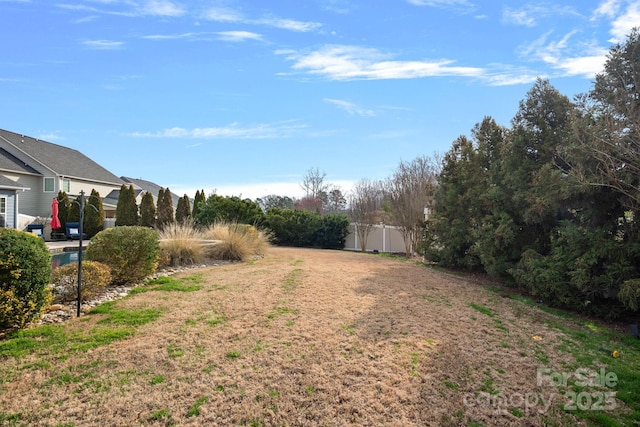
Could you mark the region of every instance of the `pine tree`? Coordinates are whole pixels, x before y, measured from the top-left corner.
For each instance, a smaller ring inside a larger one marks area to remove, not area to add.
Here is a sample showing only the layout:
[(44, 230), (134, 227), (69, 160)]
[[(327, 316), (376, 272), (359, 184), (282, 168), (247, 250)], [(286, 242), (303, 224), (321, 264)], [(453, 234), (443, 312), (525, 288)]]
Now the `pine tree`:
[(150, 192), (145, 192), (142, 197), (140, 208), (140, 225), (147, 227), (155, 227), (156, 221), (156, 208), (154, 202), (153, 196)]
[(174, 222), (174, 212), (172, 202), (172, 196), (169, 188), (165, 189), (161, 188), (158, 193), (157, 206), (157, 220), (156, 224), (158, 229), (162, 230), (165, 226)]
[(132, 184), (127, 188), (124, 183), (121, 187), (116, 210), (116, 219), (115, 226), (131, 226), (138, 225), (139, 221), (138, 209), (135, 198), (135, 194)]
[(192, 215), (191, 215), (194, 220), (196, 219), (201, 208), (200, 204), (205, 202), (206, 200), (204, 189), (202, 190), (197, 190), (196, 193), (194, 200), (193, 206)]
[(59, 228), (64, 230), (66, 222), (68, 221), (68, 217), (70, 206), (70, 201), (66, 192), (60, 191), (57, 196), (58, 202), (58, 217), (62, 226)]
[(176, 223), (183, 224), (188, 221), (191, 216), (191, 211), (189, 197), (185, 194), (183, 197), (178, 200), (178, 204), (176, 210)]
[(94, 189), (92, 189), (90, 197), (85, 201), (84, 220), (84, 232), (87, 233), (88, 237), (92, 237), (104, 228), (104, 222), (105, 214), (101, 198), (98, 192)]

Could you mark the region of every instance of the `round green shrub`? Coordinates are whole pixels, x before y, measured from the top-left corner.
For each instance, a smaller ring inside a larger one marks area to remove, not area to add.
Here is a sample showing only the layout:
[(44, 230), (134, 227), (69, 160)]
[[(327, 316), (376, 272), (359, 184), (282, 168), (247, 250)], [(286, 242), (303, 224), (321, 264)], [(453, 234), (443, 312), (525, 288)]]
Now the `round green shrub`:
[(146, 227), (136, 226), (119, 226), (103, 230), (91, 239), (91, 244), (87, 247), (86, 259), (103, 263), (109, 266), (112, 277), (112, 282), (116, 284), (137, 283), (156, 270), (158, 264), (160, 249), (157, 231)]
[(51, 300), (49, 285), (52, 273), (51, 256), (47, 247), (42, 239), (30, 233), (8, 228), (0, 228), (0, 329), (12, 328), (14, 327), (23, 328), (30, 323), (40, 318)]
[[(109, 266), (100, 262), (87, 260), (82, 262), (82, 278), (83, 284), (81, 288), (81, 299), (85, 300), (94, 296), (105, 289), (108, 284), (111, 283), (111, 274)], [(71, 263), (62, 266), (54, 270), (52, 279), (54, 298), (55, 302), (65, 302), (77, 299), (78, 267), (78, 263)]]

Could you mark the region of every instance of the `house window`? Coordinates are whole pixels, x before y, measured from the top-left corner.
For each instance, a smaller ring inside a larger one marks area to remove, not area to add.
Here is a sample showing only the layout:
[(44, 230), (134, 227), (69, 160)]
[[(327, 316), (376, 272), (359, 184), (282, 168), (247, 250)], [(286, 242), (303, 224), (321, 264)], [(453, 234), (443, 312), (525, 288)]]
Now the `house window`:
[(70, 191), (70, 180), (68, 179), (63, 179), (62, 186), (62, 191), (69, 193)]
[(55, 179), (51, 177), (45, 177), (44, 180), (44, 192), (54, 192), (55, 190)]
[(5, 197), (0, 197), (0, 228), (5, 226), (5, 220), (7, 205), (7, 198)]

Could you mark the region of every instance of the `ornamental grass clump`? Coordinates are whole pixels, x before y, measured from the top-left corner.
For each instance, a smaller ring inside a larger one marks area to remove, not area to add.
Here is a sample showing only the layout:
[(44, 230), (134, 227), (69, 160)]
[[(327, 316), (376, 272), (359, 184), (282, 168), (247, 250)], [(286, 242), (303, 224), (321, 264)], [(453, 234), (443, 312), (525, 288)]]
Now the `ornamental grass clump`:
[(205, 250), (208, 258), (223, 260), (240, 261), (244, 261), (253, 256), (261, 256), (265, 254), (269, 244), (269, 240), (266, 233), (257, 229), (251, 225), (225, 222), (216, 222), (203, 231), (205, 239), (217, 241), (215, 244), (206, 246)]
[(181, 266), (192, 265), (201, 262), (204, 257), (204, 252), (202, 243), (202, 233), (195, 228), (193, 222), (189, 220), (182, 223), (172, 223), (165, 226), (163, 230), (159, 232), (160, 249), (161, 251), (160, 258), (165, 265), (172, 266)]

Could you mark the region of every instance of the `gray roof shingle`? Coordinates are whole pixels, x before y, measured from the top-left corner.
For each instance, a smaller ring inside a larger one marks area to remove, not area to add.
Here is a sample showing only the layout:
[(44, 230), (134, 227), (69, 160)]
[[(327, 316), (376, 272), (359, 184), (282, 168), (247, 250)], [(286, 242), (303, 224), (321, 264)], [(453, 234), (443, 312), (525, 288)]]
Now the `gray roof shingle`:
[[(0, 142), (7, 142), (22, 151), (28, 156), (52, 170), (59, 176), (84, 179), (106, 183), (119, 184), (123, 183), (119, 178), (80, 152), (70, 148), (0, 129)], [(21, 159), (22, 166), (5, 158), (0, 160), (0, 165), (6, 169), (24, 172), (26, 168), (31, 168), (31, 172), (36, 171), (42, 174), (42, 166), (37, 163), (32, 164), (27, 161), (30, 159)], [(3, 152), (0, 152), (0, 158), (5, 157)]]

